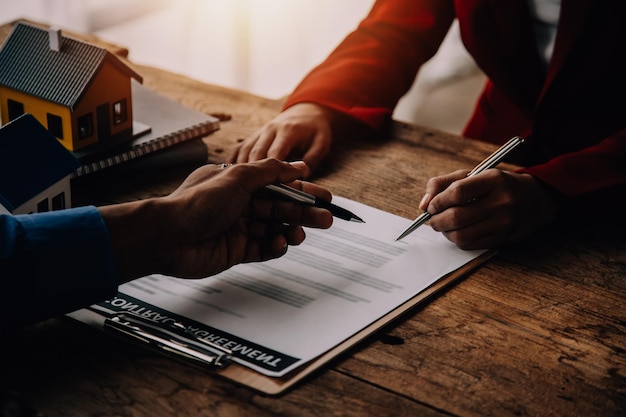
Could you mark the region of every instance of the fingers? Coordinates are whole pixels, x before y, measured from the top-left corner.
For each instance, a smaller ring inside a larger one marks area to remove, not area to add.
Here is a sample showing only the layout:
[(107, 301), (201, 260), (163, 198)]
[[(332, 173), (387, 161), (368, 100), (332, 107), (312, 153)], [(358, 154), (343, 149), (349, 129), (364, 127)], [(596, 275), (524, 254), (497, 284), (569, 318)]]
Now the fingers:
[(466, 178), (467, 170), (457, 170), (457, 171), (444, 175), (429, 179), (426, 185), (425, 193), (419, 204), (419, 208), (423, 211), (428, 210), (431, 214), (435, 213), (429, 210), (434, 210), (435, 209), (429, 206), (433, 198), (449, 188), (451, 184), (460, 179)]
[(289, 246), (295, 246), (301, 244), (305, 238), (305, 233), (301, 226), (296, 226), (274, 225), (275, 231), (271, 232), (261, 225), (252, 225), (250, 232), (250, 237), (246, 253), (247, 254), (243, 262), (253, 262), (264, 261), (277, 258), (283, 256), (287, 251)]
[(310, 176), (311, 172), (316, 168), (324, 157), (328, 154), (332, 140), (332, 134), (330, 126), (330, 116), (328, 111), (320, 106), (309, 103), (301, 103), (288, 108), (278, 115), (271, 121), (234, 148), (226, 160), (230, 163), (241, 163), (269, 158), (283, 160), (289, 158), (303, 159), (307, 164), (309, 170), (303, 174), (303, 178)]
[[(326, 210), (278, 198), (264, 190), (268, 184), (283, 183), (329, 201), (332, 197), (330, 191), (321, 186), (300, 181), (308, 166), (302, 162), (289, 163), (273, 159), (264, 160), (228, 166), (216, 165), (207, 165), (195, 170), (170, 196), (145, 201), (146, 206), (157, 211), (159, 219), (173, 219), (162, 226), (160, 233), (162, 245), (168, 247), (158, 251), (169, 255), (150, 261), (161, 265), (156, 268), (171, 275), (182, 276), (205, 276), (214, 274), (241, 262), (261, 261), (282, 256), (290, 245), (300, 244), (305, 236), (302, 226), (322, 228), (329, 228), (333, 220), (331, 213)], [(155, 266), (150, 266), (149, 271), (155, 270)]]
[(513, 173), (495, 169), (490, 169), (480, 174), (454, 182), (446, 189), (432, 199), (428, 208), (431, 213), (430, 226), (436, 231), (442, 232), (451, 241), (463, 249), (481, 249), (521, 240), (531, 234), (540, 227), (553, 219), (556, 211), (556, 200), (545, 193), (545, 188), (530, 175)]
[(261, 189), (267, 185), (275, 183), (290, 183), (301, 177), (306, 169), (306, 164), (300, 163), (290, 163), (281, 161), (274, 159), (264, 159), (264, 160), (247, 163), (235, 164), (224, 170), (222, 174), (225, 181), (231, 182), (233, 187), (245, 189), (248, 194)]
[(472, 177), (465, 177), (467, 171), (463, 170), (456, 171), (450, 174), (433, 178), (427, 183), (427, 192), (433, 196), (428, 205), (428, 211), (433, 215), (444, 211), (450, 208), (458, 206), (462, 206), (483, 196), (496, 186), (495, 181), (499, 181), (498, 177), (500, 171), (493, 169)]
[[(280, 246), (295, 246), (301, 244), (305, 238), (305, 233), (303, 227), (299, 225), (290, 225), (273, 222), (253, 222), (248, 223), (248, 231), (249, 239), (253, 241), (263, 241), (267, 242), (273, 240), (277, 240), (277, 236), (283, 236), (284, 243)], [(274, 252), (278, 253), (280, 248), (276, 247)]]
[(332, 196), (331, 192), (327, 189), (319, 185), (309, 182), (297, 180), (288, 184), (290, 186), (320, 198), (326, 201), (332, 201)]
[(301, 244), (305, 239), (305, 233), (303, 228), (299, 226), (285, 226), (282, 233), (274, 235), (271, 239), (268, 246), (270, 251), (260, 255), (268, 259), (273, 259), (284, 255), (287, 251), (289, 246), (296, 246)]
[(270, 159), (248, 163), (230, 165), (228, 170), (224, 170), (224, 176), (230, 181), (241, 186), (245, 186), (246, 190), (251, 193), (261, 189), (267, 185), (277, 183), (282, 183), (316, 196), (328, 201), (332, 200), (332, 195), (328, 189), (313, 183), (305, 182), (299, 180), (309, 168), (305, 162), (301, 161), (287, 162)]
[(258, 221), (272, 222), (280, 224), (298, 225), (326, 229), (332, 225), (333, 219), (332, 215), (328, 210), (299, 204), (294, 202), (272, 199), (259, 198), (252, 201), (250, 208), (250, 216), (251, 220)]
[(435, 231), (442, 232), (446, 238), (454, 243), (462, 249), (474, 249), (487, 248), (505, 240), (511, 231), (511, 213), (503, 210), (502, 207), (496, 207), (493, 201), (486, 199), (481, 199), (468, 204), (451, 208), (431, 218), (430, 225)]
[(486, 172), (470, 178), (465, 176), (468, 171), (460, 170), (443, 176), (432, 178), (427, 185), (427, 192), (435, 193), (427, 204), (427, 211), (433, 215), (430, 220), (430, 225), (435, 231), (442, 232), (446, 238), (454, 243), (462, 249), (471, 249), (484, 248), (502, 239), (502, 232), (509, 229), (503, 226), (507, 223), (501, 210), (494, 207), (497, 203), (491, 198), (486, 198), (495, 185), (495, 180), (489, 177), (494, 174)]
[(269, 124), (256, 132), (241, 143), (236, 147), (228, 158), (228, 162), (233, 163), (241, 163), (259, 160), (267, 158), (284, 159), (292, 151), (293, 145), (292, 140), (280, 133), (277, 126), (273, 124)]
[(238, 187), (245, 187), (245, 194), (254, 195), (249, 204), (249, 215), (251, 219), (276, 222), (284, 224), (294, 224), (320, 228), (328, 228), (333, 223), (332, 215), (326, 210), (278, 198), (271, 194), (263, 193), (259, 194), (258, 191), (262, 191), (266, 185), (276, 183), (283, 183), (330, 202), (332, 194), (325, 188), (315, 184), (296, 180), (307, 168), (306, 164), (300, 161), (290, 163), (269, 159), (250, 163), (233, 165), (224, 170), (223, 174), (231, 183), (230, 187), (234, 189)]
[(302, 155), (302, 159), (308, 166), (309, 170), (305, 172), (303, 178), (308, 178), (314, 170), (315, 171), (322, 161), (328, 154), (331, 148), (330, 132), (318, 132), (314, 138), (308, 150)]
[[(280, 182), (289, 183), (301, 178), (308, 169), (305, 163), (299, 162), (290, 163), (270, 159), (244, 164), (230, 165), (228, 170), (223, 169), (223, 165), (209, 164), (199, 168), (192, 172), (174, 192), (169, 197), (177, 197), (187, 193), (200, 193), (204, 194), (213, 188), (213, 193), (228, 194), (232, 196), (239, 194), (244, 200), (255, 191), (269, 184)], [(323, 192), (320, 188), (317, 192)]]

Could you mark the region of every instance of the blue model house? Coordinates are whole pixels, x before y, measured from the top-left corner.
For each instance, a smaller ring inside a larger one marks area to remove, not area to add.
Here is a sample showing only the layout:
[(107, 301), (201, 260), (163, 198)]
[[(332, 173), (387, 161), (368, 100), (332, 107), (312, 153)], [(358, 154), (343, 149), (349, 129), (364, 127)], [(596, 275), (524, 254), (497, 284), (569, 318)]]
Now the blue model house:
[(24, 114), (0, 128), (0, 213), (25, 214), (62, 209), (71, 207), (71, 195), (70, 182), (71, 174), (80, 166), (80, 162), (43, 126), (31, 114)]

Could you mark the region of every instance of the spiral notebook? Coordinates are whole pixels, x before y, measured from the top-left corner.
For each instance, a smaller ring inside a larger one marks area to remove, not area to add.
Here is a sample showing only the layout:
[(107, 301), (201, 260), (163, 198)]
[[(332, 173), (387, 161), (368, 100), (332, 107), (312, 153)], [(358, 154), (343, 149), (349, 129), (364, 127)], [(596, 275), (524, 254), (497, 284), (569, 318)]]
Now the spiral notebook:
[(130, 161), (187, 142), (207, 136), (219, 129), (219, 120), (214, 117), (187, 107), (140, 84), (132, 81), (133, 107), (133, 138), (126, 142), (110, 147), (91, 147), (89, 149), (72, 152), (83, 165), (74, 172), (73, 176), (77, 177), (89, 174), (116, 165)]

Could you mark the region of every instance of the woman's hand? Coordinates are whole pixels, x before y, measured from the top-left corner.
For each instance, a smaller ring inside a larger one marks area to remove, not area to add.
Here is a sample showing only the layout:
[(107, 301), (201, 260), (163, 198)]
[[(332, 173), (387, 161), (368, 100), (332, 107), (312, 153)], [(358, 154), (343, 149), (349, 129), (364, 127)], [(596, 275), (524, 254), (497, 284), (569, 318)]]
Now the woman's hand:
[(482, 173), (471, 177), (466, 177), (468, 170), (461, 170), (442, 176), (432, 178), (428, 181), (425, 194), (420, 204), (420, 210), (426, 210), (432, 214), (429, 225), (435, 230), (441, 232), (451, 241), (463, 249), (476, 249), (489, 248), (517, 241), (527, 237), (553, 220), (556, 215), (558, 202), (557, 198), (546, 186), (530, 175), (494, 169), (488, 169)]
[(236, 147), (226, 160), (231, 163), (239, 163), (271, 158), (282, 160), (292, 157), (299, 159), (305, 162), (308, 168), (303, 174), (303, 178), (307, 178), (314, 171), (330, 150), (332, 141), (331, 123), (332, 119), (332, 111), (316, 104), (308, 103), (300, 103), (286, 109)]

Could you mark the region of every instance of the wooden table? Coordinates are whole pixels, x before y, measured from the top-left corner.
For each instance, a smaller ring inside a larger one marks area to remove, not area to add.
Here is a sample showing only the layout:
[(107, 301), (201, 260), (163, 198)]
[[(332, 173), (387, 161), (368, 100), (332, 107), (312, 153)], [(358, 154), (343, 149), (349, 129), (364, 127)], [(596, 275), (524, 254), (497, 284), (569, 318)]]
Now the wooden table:
[[(626, 416), (626, 247), (623, 224), (611, 227), (598, 223), (568, 231), (550, 232), (528, 242), (501, 249), (496, 257), (426, 305), (421, 306), (345, 354), (282, 396), (269, 398), (195, 368), (66, 320), (54, 319), (24, 330), (19, 336), (3, 341), (0, 368), (2, 391), (17, 390), (45, 416), (500, 416)], [(313, 180), (330, 188), (333, 192), (412, 219), (426, 180), (435, 175), (474, 165), (493, 150), (493, 146), (425, 128), (397, 123), (377, 140), (344, 139)], [(220, 162), (237, 141), (254, 131), (278, 112), (281, 102), (207, 84), (153, 68), (135, 65), (147, 86), (200, 111), (231, 115), (218, 132), (194, 145), (179, 148), (168, 155), (127, 164), (100, 175), (74, 180), (74, 204), (102, 204), (168, 193), (194, 168), (208, 160)]]

